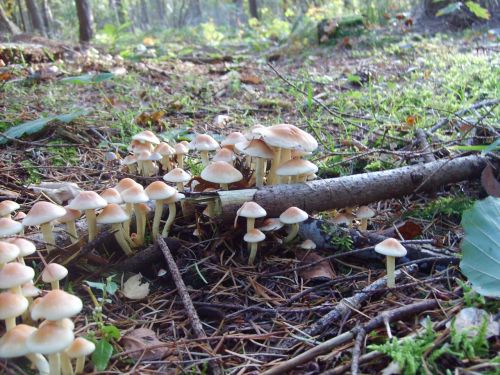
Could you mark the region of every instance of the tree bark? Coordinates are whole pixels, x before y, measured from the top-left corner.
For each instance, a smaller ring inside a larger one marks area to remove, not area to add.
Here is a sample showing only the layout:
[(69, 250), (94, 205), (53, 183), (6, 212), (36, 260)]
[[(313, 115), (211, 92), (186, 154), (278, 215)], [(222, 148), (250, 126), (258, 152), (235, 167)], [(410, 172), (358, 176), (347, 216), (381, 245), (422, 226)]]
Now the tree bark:
[(249, 0), (248, 2), (250, 17), (253, 18), (259, 19), (259, 15), (258, 8), (257, 0)]
[(1, 4), (0, 5), (0, 32), (3, 33), (13, 34), (17, 34), (21, 33), (21, 31), (17, 26), (16, 24), (9, 20)]
[(297, 184), (267, 186), (259, 189), (250, 189), (219, 192), (220, 208), (221, 219), (227, 222), (233, 221), (237, 211), (245, 201), (253, 200), (265, 209), (268, 217), (277, 217), (289, 207), (294, 206), (301, 208), (310, 214), (314, 212), (361, 205), (386, 199), (435, 190), (439, 186), (451, 183), (479, 178), (482, 170), (486, 165), (486, 158), (475, 155), (447, 160), (441, 160), (420, 165), (410, 166), (389, 170), (315, 181)]
[(141, 28), (145, 30), (146, 29), (148, 29), (149, 25), (149, 19), (147, 5), (145, 0), (141, 0), (140, 2), (141, 16)]
[(127, 18), (126, 10), (125, 9), (123, 5), (123, 1), (121, 0), (115, 0), (115, 4), (118, 18), (118, 20), (120, 24), (124, 24), (126, 22)]
[(28, 11), (29, 17), (33, 26), (34, 30), (39, 32), (40, 34), (45, 35), (45, 31), (41, 14), (35, 2), (35, 0), (26, 0), (26, 4)]
[(53, 17), (49, 2), (48, 0), (43, 0), (42, 11), (44, 26), (46, 32), (48, 36), (52, 36), (52, 29)]
[(76, 2), (77, 14), (79, 22), (79, 40), (82, 45), (87, 45), (93, 37), (93, 17), (90, 2), (90, 0), (75, 0)]

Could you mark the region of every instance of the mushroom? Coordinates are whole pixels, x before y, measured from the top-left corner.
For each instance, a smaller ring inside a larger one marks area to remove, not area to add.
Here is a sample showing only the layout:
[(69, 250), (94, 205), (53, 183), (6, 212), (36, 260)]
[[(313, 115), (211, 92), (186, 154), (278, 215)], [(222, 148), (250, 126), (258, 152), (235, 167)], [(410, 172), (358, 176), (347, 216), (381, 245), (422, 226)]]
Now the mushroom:
[(14, 220), (9, 217), (4, 217), (6, 218), (0, 218), (0, 237), (6, 237), (15, 235), (19, 233), (23, 232), (23, 225), (20, 223)]
[(164, 200), (168, 199), (177, 194), (177, 190), (160, 181), (155, 181), (146, 187), (145, 191), (150, 199), (155, 201), (155, 213), (153, 221), (152, 232), (153, 238), (156, 239), (159, 234), (159, 228), (163, 210)]
[(146, 217), (141, 209), (140, 210), (139, 204), (148, 202), (149, 198), (141, 185), (137, 184), (136, 185), (126, 190), (121, 193), (123, 200), (127, 203), (132, 203), (133, 205), (136, 218), (136, 222), (137, 244), (140, 246), (144, 244), (144, 238), (145, 234), (144, 232), (146, 220)]
[(175, 168), (163, 176), (163, 180), (167, 182), (174, 183), (175, 183), (178, 191), (180, 192), (184, 191), (184, 184), (190, 180), (191, 179), (191, 175), (180, 168)]
[(233, 165), (234, 160), (235, 156), (233, 151), (227, 148), (221, 148), (221, 149), (217, 151), (212, 160), (215, 161), (223, 161)]
[(17, 203), (13, 201), (9, 200), (5, 200), (5, 201), (0, 202), (0, 218), (10, 218), (11, 213), (19, 209), (20, 205)]
[(375, 211), (370, 208), (367, 206), (362, 206), (357, 210), (356, 215), (360, 220), (361, 218), (361, 224), (359, 228), (362, 232), (367, 230), (368, 220), (369, 219), (375, 216)]
[(248, 263), (249, 265), (253, 265), (257, 252), (258, 241), (259, 242), (263, 241), (265, 239), (265, 235), (259, 230), (254, 228), (246, 233), (243, 240), (250, 244), (250, 253)]
[(105, 199), (107, 203), (122, 204), (123, 200), (121, 196), (119, 191), (115, 188), (107, 188), (99, 195), (104, 199)]
[(17, 212), (15, 216), (12, 218), (16, 221), (21, 221), (26, 217), (26, 213), (25, 213), (21, 211)]
[(397, 240), (393, 238), (388, 238), (383, 241), (377, 244), (373, 249), (378, 253), (386, 256), (387, 282), (387, 287), (391, 288), (395, 287), (395, 258), (403, 257), (406, 256), (407, 252), (406, 248)]
[(337, 225), (344, 225), (350, 227), (351, 225), (351, 221), (345, 214), (339, 213), (336, 215), (331, 220), (331, 222)]
[(205, 167), (201, 173), (201, 177), (206, 181), (220, 184), (221, 188), (225, 190), (229, 190), (228, 185), (235, 182), (239, 181), (243, 179), (241, 172), (234, 168), (231, 164), (222, 161), (218, 161), (212, 163)]
[(284, 225), (280, 220), (279, 218), (268, 218), (263, 221), (261, 226), (258, 229), (264, 232), (271, 231), (275, 231), (281, 229)]
[(97, 218), (97, 222), (101, 224), (111, 224), (112, 228), (115, 232), (114, 235), (117, 242), (126, 255), (129, 256), (133, 255), (133, 252), (128, 243), (125, 234), (122, 224), (128, 220), (129, 220), (129, 216), (118, 204), (110, 203), (101, 212)]
[(0, 271), (4, 266), (4, 265), (14, 260), (19, 256), (20, 252), (20, 250), (18, 246), (14, 244), (4, 241), (0, 241)]
[(24, 296), (20, 295), (10, 292), (2, 292), (0, 295), (0, 320), (4, 320), (6, 327), (6, 331), (10, 331), (12, 329), (16, 326), (16, 317), (22, 315), (24, 311), (28, 308), (28, 301)]
[(266, 161), (273, 159), (274, 155), (274, 151), (263, 141), (259, 139), (254, 139), (249, 141), (244, 141), (235, 145), (235, 148), (242, 153), (252, 158), (255, 158), (255, 170), (256, 186), (259, 187), (263, 186), (265, 173), (266, 169)]
[(176, 159), (177, 161), (177, 167), (181, 169), (185, 168), (184, 167), (184, 159), (185, 155), (187, 155), (189, 151), (189, 147), (185, 144), (181, 142), (182, 143), (179, 143), (174, 146)]
[(98, 232), (97, 228), (96, 219), (96, 214), (95, 210), (100, 209), (106, 207), (107, 203), (105, 199), (99, 196), (96, 192), (92, 191), (82, 191), (72, 200), (68, 206), (68, 208), (78, 210), (85, 211), (86, 220), (88, 225), (89, 241), (92, 241), (96, 236)]
[(156, 135), (152, 132), (148, 130), (145, 130), (133, 136), (132, 139), (133, 141), (137, 141), (141, 144), (154, 145), (156, 145), (160, 143), (160, 141)]
[(42, 278), (43, 282), (51, 284), (52, 291), (60, 288), (59, 281), (65, 278), (68, 274), (67, 268), (59, 264), (55, 263), (49, 263), (44, 269), (42, 273)]
[(65, 351), (66, 355), (71, 359), (76, 358), (75, 375), (83, 373), (84, 369), (85, 361), (85, 357), (93, 353), (96, 347), (94, 343), (82, 337), (77, 337), (72, 343)]
[(160, 162), (164, 171), (169, 171), (173, 168), (172, 165), (170, 158), (174, 156), (176, 154), (176, 150), (171, 146), (168, 143), (162, 142), (155, 148), (154, 153), (159, 153), (162, 157)]
[(209, 163), (209, 151), (214, 151), (220, 148), (220, 147), (217, 141), (207, 134), (197, 134), (194, 138), (189, 144), (189, 148), (199, 151), (202, 161), (202, 165), (206, 167)]
[(24, 265), (16, 262), (15, 262), (5, 264), (3, 268), (0, 271), (0, 289), (10, 289), (10, 291), (19, 295), (23, 295), (22, 294), (21, 286), (26, 283), (32, 280), (35, 274), (33, 268)]
[(22, 264), (26, 264), (25, 263), (24, 257), (28, 256), (36, 252), (36, 246), (30, 241), (22, 238), (16, 237), (17, 238), (13, 238), (7, 239), (7, 243), (8, 242), (15, 245), (19, 248), (20, 251), (18, 257), (18, 262)]
[(235, 227), (238, 217), (241, 216), (247, 218), (247, 233), (254, 229), (255, 225), (255, 219), (258, 218), (264, 217), (268, 214), (260, 205), (252, 201), (248, 201), (250, 202), (246, 202), (238, 209), (234, 225)]
[(282, 163), (276, 170), (276, 174), (286, 183), (288, 182), (288, 178), (291, 177), (291, 183), (305, 182), (308, 175), (316, 173), (318, 171), (318, 167), (314, 164), (306, 160), (302, 159), (291, 159), (286, 162)]
[[(133, 186), (137, 185), (137, 183), (133, 180), (129, 178), (125, 178), (121, 180), (120, 180), (118, 184), (114, 187), (121, 195), (123, 191), (124, 191)], [(133, 213), (133, 204), (131, 203), (126, 203), (125, 211), (129, 216), (129, 220), (128, 220), (123, 224), (126, 238), (130, 238), (130, 223), (131, 217)]]
[(234, 151), (236, 144), (247, 141), (246, 137), (240, 132), (231, 132), (221, 143), (222, 148), (227, 148), (233, 151)]
[(136, 174), (137, 172), (137, 165), (136, 167), (137, 161), (137, 157), (134, 155), (127, 155), (125, 158), (120, 161), (120, 164), (124, 165), (127, 167), (128, 173), (132, 174)]
[(304, 221), (308, 219), (308, 214), (304, 211), (296, 207), (291, 207), (286, 210), (280, 215), (280, 220), (285, 224), (292, 225), (288, 236), (284, 239), (284, 243), (288, 243), (292, 241), (296, 236), (298, 232), (299, 228), (299, 223)]
[(78, 233), (76, 227), (76, 220), (81, 217), (81, 211), (69, 208), (69, 207), (65, 206), (66, 214), (57, 220), (58, 222), (66, 225), (66, 229), (70, 237), (72, 243), (79, 243), (79, 238)]
[(316, 249), (316, 244), (310, 239), (305, 239), (299, 246), (300, 248), (306, 250), (312, 250)]
[(168, 204), (169, 210), (169, 214), (166, 222), (162, 231), (162, 235), (163, 237), (167, 237), (169, 233), (170, 229), (173, 224), (175, 220), (176, 214), (176, 202), (180, 201), (185, 198), (184, 194), (180, 193), (177, 192), (176, 194), (168, 199), (165, 200), (165, 204)]

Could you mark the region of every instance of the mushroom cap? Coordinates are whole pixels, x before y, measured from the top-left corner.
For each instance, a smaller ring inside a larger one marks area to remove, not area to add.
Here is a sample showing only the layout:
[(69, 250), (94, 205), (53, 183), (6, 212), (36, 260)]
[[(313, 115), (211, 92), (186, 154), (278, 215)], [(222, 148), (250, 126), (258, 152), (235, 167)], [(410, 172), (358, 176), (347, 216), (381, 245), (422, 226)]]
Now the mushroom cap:
[(87, 339), (81, 337), (77, 337), (66, 350), (65, 353), (71, 358), (85, 357), (91, 354), (95, 351), (95, 344)]
[(267, 128), (267, 127), (261, 124), (255, 124), (250, 130), (249, 132), (245, 133), (245, 136), (247, 140), (251, 140), (253, 139), (260, 138), (261, 137), (260, 130), (263, 129)]
[(264, 220), (262, 224), (258, 229), (264, 232), (265, 231), (273, 231), (281, 229), (284, 225), (280, 220), (279, 218), (268, 218)]
[(307, 250), (311, 250), (316, 249), (317, 246), (316, 245), (311, 239), (306, 239), (298, 246), (301, 248)]
[(16, 317), (24, 313), (27, 309), (29, 304), (28, 300), (24, 297), (20, 295), (10, 292), (2, 292), (0, 295), (0, 320), (5, 320), (11, 318)]
[(356, 213), (356, 217), (357, 217), (361, 219), (365, 218), (367, 219), (371, 218), (375, 216), (376, 212), (369, 207), (367, 206), (360, 206)]
[(248, 218), (257, 218), (264, 217), (268, 214), (267, 213), (264, 208), (263, 208), (258, 204), (256, 202), (250, 201), (249, 202), (245, 202), (238, 210), (237, 212), (237, 216), (240, 216)]
[(257, 157), (269, 160), (269, 159), (273, 159), (274, 155), (274, 151), (262, 140), (258, 139), (253, 139), (249, 141), (244, 141), (236, 144), (235, 147), (238, 151), (246, 155), (253, 157)]
[(144, 190), (144, 189), (141, 184), (136, 184), (136, 185), (129, 188), (121, 192), (121, 195), (125, 203), (144, 203), (150, 200), (149, 199), (149, 198)]
[(8, 289), (19, 286), (26, 283), (30, 281), (34, 278), (35, 274), (33, 268), (27, 266), (16, 262), (11, 263), (7, 263), (0, 271), (0, 289)]
[(221, 161), (217, 161), (212, 163), (205, 167), (201, 173), (201, 177), (206, 181), (214, 183), (225, 184), (233, 183), (239, 181), (243, 179), (242, 173), (228, 163)]
[(12, 243), (5, 241), (0, 241), (0, 264), (4, 264), (12, 261), (17, 258), (20, 254), (20, 250), (18, 246)]
[(318, 144), (314, 137), (308, 133), (291, 124), (280, 124), (269, 127), (256, 129), (253, 132), (260, 134), (266, 143), (271, 146), (286, 148), (299, 148), (309, 152), (314, 151), (318, 146)]
[(137, 155), (137, 159), (138, 161), (142, 161), (149, 160), (150, 155), (151, 157), (151, 152), (147, 150), (141, 150)]
[(145, 188), (145, 191), (151, 200), (160, 200), (167, 199), (173, 196), (177, 193), (177, 190), (161, 181), (153, 182)]
[(180, 168), (175, 168), (163, 176), (163, 180), (167, 182), (173, 183), (177, 183), (181, 182), (183, 183), (188, 181), (191, 179), (191, 175), (187, 172)]
[(234, 146), (238, 143), (246, 141), (246, 137), (240, 132), (233, 132), (226, 136), (226, 137), (221, 143), (222, 146)]
[(232, 163), (235, 158), (234, 152), (228, 148), (222, 148), (213, 156), (212, 160), (215, 161), (223, 161), (228, 163)]
[(70, 345), (74, 339), (74, 335), (73, 330), (63, 324), (57, 323), (59, 322), (49, 321), (42, 325), (28, 337), (26, 344), (28, 348), (31, 352), (45, 354), (53, 354), (62, 351)]
[(104, 199), (105, 199), (107, 203), (123, 204), (123, 199), (121, 196), (119, 191), (115, 188), (107, 188), (99, 195)]
[(406, 255), (407, 251), (405, 247), (397, 240), (393, 238), (388, 238), (374, 246), (374, 250), (378, 253), (386, 256), (397, 257), (402, 257)]
[(32, 306), (31, 316), (35, 320), (41, 319), (54, 320), (59, 320), (77, 315), (83, 307), (81, 299), (60, 289), (50, 290), (44, 297), (39, 299), (40, 301)]
[(316, 173), (318, 171), (318, 167), (314, 164), (307, 160), (301, 159), (292, 159), (280, 165), (276, 170), (276, 174), (280, 176), (292, 176), (308, 174)]
[(351, 224), (351, 220), (344, 214), (342, 213), (340, 213), (335, 216), (335, 217), (331, 219), (331, 222), (337, 225), (347, 225)]
[[(23, 227), (23, 224), (14, 220), (9, 217), (4, 217), (6, 218), (0, 218), (0, 237), (7, 236), (11, 236), (16, 234), (22, 231)], [(24, 221), (26, 218), (23, 221), (24, 224)]]
[(244, 241), (250, 243), (255, 243), (263, 241), (266, 237), (264, 233), (263, 233), (258, 229), (255, 228), (251, 230), (244, 235)]
[(197, 134), (194, 138), (189, 144), (190, 149), (194, 149), (198, 151), (213, 151), (219, 148), (220, 147), (218, 143), (214, 138), (207, 134)]
[(137, 157), (133, 155), (127, 155), (125, 158), (120, 161), (120, 164), (125, 165), (129, 165), (137, 163)]
[(41, 290), (36, 287), (32, 281), (30, 281), (22, 285), (22, 293), (24, 297), (37, 297), (41, 294)]
[(113, 224), (125, 222), (129, 219), (129, 215), (117, 204), (111, 203), (106, 206), (96, 218), (96, 222), (100, 224)]
[(183, 155), (188, 154), (189, 150), (189, 146), (181, 142), (182, 143), (177, 143), (174, 147), (175, 153), (176, 155), (181, 154)]
[(66, 214), (63, 216), (57, 219), (57, 221), (64, 224), (79, 219), (81, 216), (81, 212), (80, 210), (72, 209), (65, 205), (64, 209), (66, 210)]
[(106, 200), (93, 191), (82, 191), (69, 203), (67, 207), (72, 209), (81, 210), (92, 210), (97, 209), (104, 208), (107, 204)]
[(148, 130), (146, 130), (137, 134), (132, 137), (132, 140), (137, 141), (143, 143), (147, 142), (153, 144), (158, 144), (161, 142), (160, 141), (156, 135), (152, 132)]
[(33, 254), (36, 250), (36, 246), (30, 241), (23, 238), (19, 238), (17, 237), (15, 238), (11, 238), (7, 239), (7, 243), (8, 242), (15, 245), (19, 248), (20, 252), (19, 251), (19, 256), (24, 257)]
[(5, 201), (0, 202), (0, 217), (9, 215), (14, 211), (18, 210), (21, 206), (19, 204), (13, 201), (9, 200), (5, 200)]
[(162, 159), (163, 157), (160, 153), (156, 152), (152, 152), (147, 160), (153, 161), (157, 161)]
[(25, 213), (21, 211), (17, 212), (15, 216), (12, 218), (17, 221), (21, 221), (26, 217), (26, 213)]
[(48, 283), (50, 283), (54, 281), (58, 281), (64, 279), (68, 274), (68, 269), (65, 267), (57, 263), (49, 263), (44, 269), (42, 273), (42, 278), (43, 282)]
[(294, 224), (302, 222), (308, 219), (308, 214), (304, 211), (296, 207), (291, 207), (286, 210), (280, 215), (280, 220), (285, 224)]
[(149, 143), (141, 143), (138, 141), (132, 141), (136, 143), (132, 143), (129, 147), (129, 151), (132, 151), (134, 154), (136, 156), (143, 151), (151, 152), (154, 148), (152, 144), (148, 142)]
[(175, 155), (176, 151), (174, 147), (170, 146), (169, 144), (165, 142), (161, 142), (155, 147), (154, 152), (156, 152), (162, 155), (163, 156), (168, 156)]
[(178, 202), (185, 198), (185, 195), (179, 192), (178, 191), (175, 195), (165, 200), (165, 204), (169, 204), (173, 203)]
[(0, 339), (0, 358), (13, 358), (17, 357), (24, 356), (29, 353), (29, 350), (26, 346), (26, 342), (28, 338), (37, 328), (24, 324), (19, 324), (4, 334)]
[(120, 194), (125, 190), (138, 184), (131, 178), (124, 178), (122, 179), (121, 179), (115, 187), (115, 188)]

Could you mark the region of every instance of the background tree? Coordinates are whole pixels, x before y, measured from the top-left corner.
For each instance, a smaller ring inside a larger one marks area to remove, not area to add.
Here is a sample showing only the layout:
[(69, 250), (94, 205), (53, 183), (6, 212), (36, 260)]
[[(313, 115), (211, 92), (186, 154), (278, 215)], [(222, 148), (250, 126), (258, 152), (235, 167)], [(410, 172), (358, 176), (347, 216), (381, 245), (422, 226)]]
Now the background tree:
[(28, 10), (29, 17), (34, 30), (43, 35), (45, 35), (45, 30), (42, 15), (35, 1), (36, 0), (26, 0), (26, 6)]
[(250, 17), (258, 19), (259, 18), (258, 5), (257, 0), (248, 0), (249, 9)]
[(76, 4), (77, 14), (79, 22), (79, 39), (81, 44), (85, 46), (89, 43), (93, 36), (93, 17), (89, 0), (75, 0)]
[(0, 33), (17, 34), (19, 34), (21, 31), (17, 25), (10, 20), (9, 20), (6, 13), (1, 4), (0, 5)]

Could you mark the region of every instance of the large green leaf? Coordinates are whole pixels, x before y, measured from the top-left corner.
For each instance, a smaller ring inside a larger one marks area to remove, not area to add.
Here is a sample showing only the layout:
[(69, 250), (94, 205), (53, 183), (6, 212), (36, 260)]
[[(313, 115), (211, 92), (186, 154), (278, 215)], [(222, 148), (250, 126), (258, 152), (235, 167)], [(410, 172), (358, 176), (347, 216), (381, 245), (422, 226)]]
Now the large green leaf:
[(4, 132), (5, 138), (0, 133), (0, 144), (4, 144), (8, 142), (9, 138), (13, 138), (17, 139), (21, 137), (26, 134), (33, 134), (41, 130), (50, 122), (56, 120), (66, 123), (68, 123), (72, 121), (76, 118), (89, 112), (87, 111), (89, 110), (84, 109), (66, 114), (60, 115), (54, 115), (46, 117), (41, 118), (23, 123), (10, 128)]
[(107, 368), (109, 361), (113, 354), (114, 350), (112, 345), (108, 341), (101, 339), (96, 342), (96, 346), (95, 350), (92, 354), (91, 358), (97, 371), (103, 371)]
[(491, 16), (488, 10), (489, 9), (484, 8), (479, 4), (476, 2), (472, 1), (468, 1), (467, 0), (466, 5), (471, 12), (477, 17), (482, 19), (489, 20)]
[(461, 245), (463, 256), (460, 266), (463, 273), (471, 282), (474, 289), (479, 293), (486, 296), (495, 297), (500, 297), (500, 198), (490, 197), (483, 200), (477, 201), (471, 209), (464, 212), (461, 223), (465, 231), (465, 235)]

